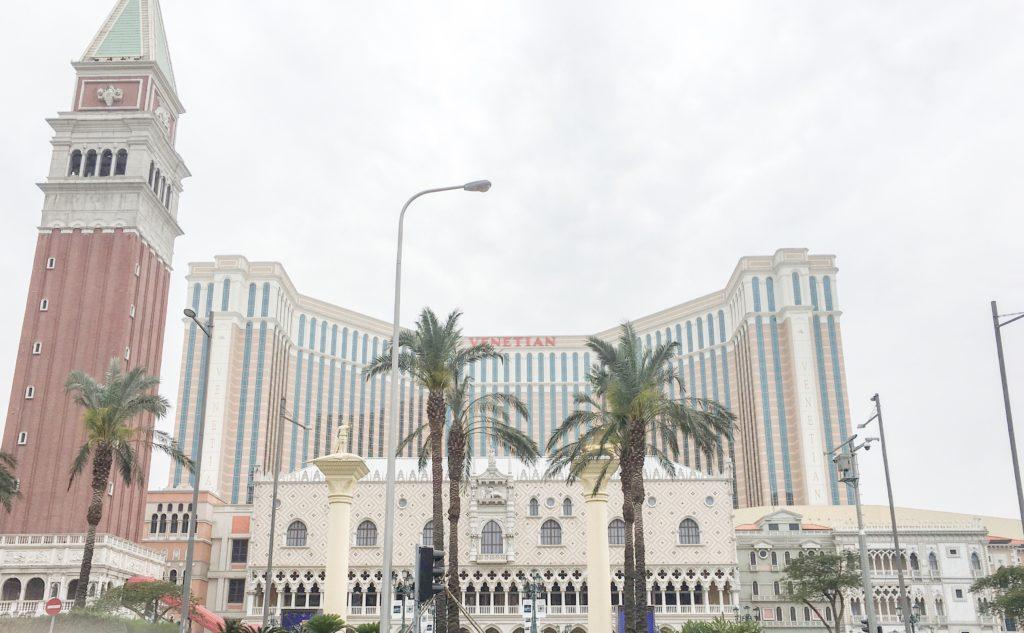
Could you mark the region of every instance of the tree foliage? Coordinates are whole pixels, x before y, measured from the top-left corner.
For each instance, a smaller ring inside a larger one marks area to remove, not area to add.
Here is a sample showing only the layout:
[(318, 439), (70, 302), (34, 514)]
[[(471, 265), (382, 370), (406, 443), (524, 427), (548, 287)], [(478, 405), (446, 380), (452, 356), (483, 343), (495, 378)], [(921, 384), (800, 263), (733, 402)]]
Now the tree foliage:
[(13, 502), (20, 494), (17, 481), (13, 473), (16, 466), (16, 458), (12, 455), (8, 453), (0, 451), (0, 503), (7, 512), (11, 511)]
[[(122, 586), (112, 588), (104, 592), (93, 607), (97, 611), (115, 613), (120, 609), (127, 609), (139, 617), (151, 622), (172, 621), (172, 615), (177, 613), (177, 608), (161, 601), (166, 598), (177, 599), (179, 605), (183, 587), (174, 583), (159, 580), (128, 583)], [(194, 605), (199, 603), (194, 597), (190, 602)]]
[(997, 614), (1002, 617), (1024, 622), (1024, 567), (1018, 566), (1011, 567), (1001, 567), (995, 572), (974, 582), (970, 588), (970, 592), (987, 594), (988, 600), (981, 604), (984, 612)]
[(680, 633), (761, 633), (763, 629), (759, 623), (755, 621), (742, 621), (736, 622), (727, 620), (723, 618), (717, 618), (712, 620), (704, 621), (695, 620), (686, 622), (681, 628)]
[(304, 622), (301, 629), (302, 633), (336, 633), (346, 627), (344, 620), (339, 616), (335, 614), (320, 614), (312, 617)]
[[(824, 625), (829, 632), (841, 631), (847, 592), (861, 585), (861, 577), (858, 560), (853, 552), (811, 554), (798, 557), (787, 566), (785, 584), (787, 593), (792, 600), (806, 604)], [(823, 603), (827, 603), (831, 609), (832, 618), (830, 622), (820, 608)]]

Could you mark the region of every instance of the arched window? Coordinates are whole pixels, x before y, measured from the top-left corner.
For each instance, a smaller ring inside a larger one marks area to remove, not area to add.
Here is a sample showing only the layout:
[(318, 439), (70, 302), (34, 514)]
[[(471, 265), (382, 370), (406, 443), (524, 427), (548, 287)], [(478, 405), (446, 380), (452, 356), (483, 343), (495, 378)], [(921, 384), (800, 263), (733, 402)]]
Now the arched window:
[(170, 528), (170, 533), (178, 533), (178, 516), (176, 513), (171, 515)]
[(102, 151), (100, 162), (100, 169), (99, 176), (104, 177), (110, 175), (113, 161), (113, 154), (111, 150), (107, 149)]
[(756, 566), (756, 553), (755, 551), (751, 551), (749, 557), (749, 562), (750, 566)]
[(609, 545), (625, 545), (625, 524), (623, 520), (616, 518), (611, 521), (608, 526), (608, 539)]
[(776, 610), (776, 621), (780, 621), (780, 623), (783, 619), (783, 616), (782, 607), (777, 605)]
[(534, 517), (539, 515), (539, 502), (537, 498), (531, 498), (529, 502), (529, 516), (534, 516)]
[(501, 526), (495, 521), (491, 520), (485, 524), (482, 531), (481, 540), (482, 553), (487, 554), (501, 554), (503, 551), (503, 536)]
[(151, 161), (149, 169), (148, 183), (151, 188), (153, 185), (154, 173), (155, 169), (155, 165), (153, 161)]
[(970, 560), (971, 564), (972, 571), (980, 572), (982, 568), (980, 558), (976, 552), (972, 552)]
[(811, 620), (810, 611), (809, 607), (804, 607), (804, 621), (809, 621)]
[(759, 596), (759, 586), (757, 581), (753, 581), (751, 586), (752, 590), (752, 595), (755, 596)]
[(934, 552), (930, 552), (928, 557), (929, 565), (929, 569), (932, 571), (938, 571), (938, 563), (937, 558)]
[(777, 553), (774, 551), (770, 552), (771, 564), (773, 566), (777, 566), (778, 564), (778, 560)]
[(424, 525), (422, 532), (422, 546), (429, 547), (433, 547), (433, 521), (431, 520)]
[(150, 533), (156, 533), (158, 526), (158, 516), (155, 512), (151, 517), (150, 526), (150, 530), (149, 528)]
[(125, 175), (126, 173), (127, 160), (128, 156), (127, 150), (123, 149), (119, 149), (116, 156), (114, 175)]
[(78, 579), (72, 579), (68, 584), (67, 588), (66, 597), (67, 600), (73, 600), (76, 598), (78, 583)]
[(368, 547), (377, 545), (377, 527), (372, 521), (364, 520), (358, 525), (356, 535), (356, 545)]
[(777, 596), (781, 595), (781, 589), (779, 581), (774, 581), (773, 586), (774, 594)]
[(302, 522), (297, 520), (294, 521), (288, 526), (286, 539), (286, 545), (294, 547), (305, 547), (307, 543), (307, 526)]
[(791, 555), (789, 551), (785, 551), (784, 554), (784, 563), (788, 566), (791, 562)]
[(18, 601), (21, 597), (21, 581), (17, 578), (7, 578), (2, 585), (2, 593), (0, 593), (0, 598), (4, 601)]
[(542, 524), (541, 529), (541, 545), (562, 545), (562, 530), (560, 524), (551, 518)]
[(687, 518), (680, 523), (678, 528), (679, 536), (679, 543), (685, 545), (700, 544), (700, 533), (698, 524), (693, 519)]
[(791, 606), (789, 611), (790, 621), (796, 622), (797, 618), (796, 611), (796, 607)]
[(161, 169), (157, 168), (154, 173), (154, 176), (152, 182), (153, 193), (157, 193), (159, 189), (159, 184), (161, 176), (160, 175), (160, 170)]
[(567, 497), (563, 500), (562, 507), (562, 514), (567, 517), (572, 516), (573, 510), (573, 504), (571, 499)]
[(159, 523), (159, 533), (164, 534), (167, 530), (167, 515), (161, 513)]
[(95, 150), (88, 150), (85, 157), (85, 165), (83, 175), (85, 177), (95, 176), (96, 171), (97, 155)]
[(189, 514), (183, 514), (182, 522), (180, 528), (181, 533), (186, 533), (190, 530), (189, 521)]
[(68, 176), (77, 176), (81, 174), (82, 160), (82, 152), (79, 150), (74, 150), (71, 154), (69, 163)]
[(171, 570), (169, 574), (169, 581), (172, 583), (176, 584), (177, 580), (178, 573), (177, 570)]
[(832, 619), (832, 614), (831, 607), (827, 606), (826, 605), (825, 614), (826, 620), (831, 621)]
[(912, 571), (919, 571), (920, 568), (918, 555), (915, 553), (911, 553), (910, 558), (910, 566)]
[(42, 578), (37, 577), (29, 580), (26, 586), (24, 600), (27, 601), (36, 601), (43, 600), (45, 596), (45, 584)]

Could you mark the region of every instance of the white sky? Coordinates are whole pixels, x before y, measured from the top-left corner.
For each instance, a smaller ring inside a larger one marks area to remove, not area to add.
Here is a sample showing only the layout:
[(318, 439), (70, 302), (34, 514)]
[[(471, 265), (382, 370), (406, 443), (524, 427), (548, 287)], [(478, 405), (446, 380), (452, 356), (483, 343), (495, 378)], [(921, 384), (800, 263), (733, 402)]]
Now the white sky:
[[(854, 420), (867, 419), (875, 390), (885, 402), (895, 491), (899, 505), (1008, 516), (1017, 514), (987, 301), (998, 298), (1004, 312), (1024, 310), (1022, 207), (1024, 196), (1024, 9), (1019, 2), (710, 3), (506, 2), (284, 2), (264, 0), (164, 1), (163, 8), (180, 95), (189, 112), (181, 119), (178, 148), (193, 173), (182, 196), (163, 367), (165, 396), (176, 399), (187, 263), (229, 253), (283, 262), (300, 291), (384, 319), (391, 314), (395, 219), (403, 199), (420, 188), (488, 177), (496, 184), (488, 195), (453, 193), (418, 202), (408, 221), (404, 323), (423, 305), (464, 308), (467, 334), (590, 333), (723, 287), (738, 258), (794, 245), (837, 255), (847, 376)], [(35, 184), (46, 176), (51, 132), (43, 119), (69, 106), (74, 76), (68, 62), (80, 56), (114, 0), (7, 1), (0, 42), (6, 85), (0, 130), (0, 255), (9, 309), (0, 313), (0, 403), (6, 410), (42, 196)], [(1024, 320), (1004, 330), (1012, 389), (1024, 420)], [(885, 500), (878, 450), (862, 461), (866, 502)], [(166, 481), (160, 466), (152, 481)]]

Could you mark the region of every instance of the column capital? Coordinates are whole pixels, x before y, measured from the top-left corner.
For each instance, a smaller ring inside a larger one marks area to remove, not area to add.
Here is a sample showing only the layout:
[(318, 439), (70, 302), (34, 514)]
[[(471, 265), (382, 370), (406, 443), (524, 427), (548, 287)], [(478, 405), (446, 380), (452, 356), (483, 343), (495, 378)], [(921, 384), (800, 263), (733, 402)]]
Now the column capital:
[(311, 461), (324, 475), (327, 483), (330, 502), (341, 501), (351, 501), (353, 491), (358, 481), (362, 479), (369, 471), (368, 467), (363, 459), (357, 455), (340, 452), (318, 458)]
[(586, 465), (580, 475), (580, 481), (585, 501), (596, 500), (608, 501), (607, 486), (612, 476), (618, 468), (618, 459), (608, 458), (593, 461)]

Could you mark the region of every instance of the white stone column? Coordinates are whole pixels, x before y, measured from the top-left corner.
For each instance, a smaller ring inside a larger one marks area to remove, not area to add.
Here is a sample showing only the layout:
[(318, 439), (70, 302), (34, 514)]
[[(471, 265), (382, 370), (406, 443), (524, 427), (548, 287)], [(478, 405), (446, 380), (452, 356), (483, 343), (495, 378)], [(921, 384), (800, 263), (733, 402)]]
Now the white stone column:
[(342, 447), (347, 447), (347, 426), (341, 426), (338, 432), (338, 452), (311, 461), (325, 476), (328, 488), (329, 513), (328, 518), (328, 537), (326, 557), (326, 585), (323, 597), (324, 613), (336, 614), (347, 620), (347, 607), (346, 602), (348, 581), (350, 534), (350, 512), (354, 490), (358, 481), (368, 473), (368, 468), (362, 458), (357, 455), (344, 452)]
[[(592, 463), (586, 467), (580, 477), (585, 503), (588, 600), (588, 631), (601, 632), (614, 630), (611, 613), (611, 606), (610, 584), (611, 580), (608, 535), (607, 486), (612, 475), (616, 469), (616, 463), (603, 461)], [(598, 484), (602, 472), (606, 473), (604, 479)]]

